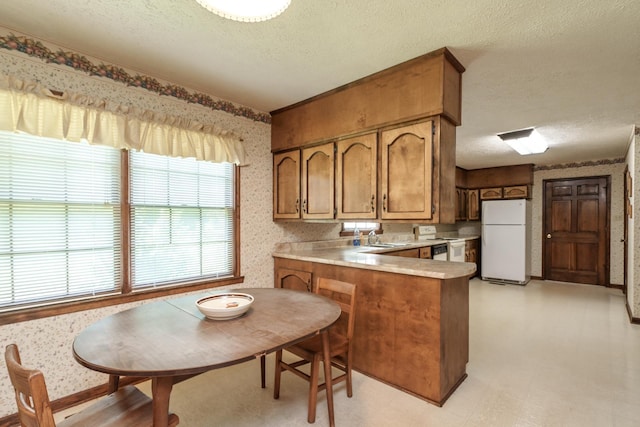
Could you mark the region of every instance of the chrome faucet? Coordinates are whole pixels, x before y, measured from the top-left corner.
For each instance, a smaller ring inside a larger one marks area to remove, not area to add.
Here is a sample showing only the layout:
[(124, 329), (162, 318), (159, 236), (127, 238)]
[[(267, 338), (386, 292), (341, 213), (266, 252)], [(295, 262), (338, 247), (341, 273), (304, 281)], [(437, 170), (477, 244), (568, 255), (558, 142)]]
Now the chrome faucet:
[(375, 230), (371, 230), (368, 235), (368, 244), (370, 245), (379, 243), (379, 237), (376, 235)]

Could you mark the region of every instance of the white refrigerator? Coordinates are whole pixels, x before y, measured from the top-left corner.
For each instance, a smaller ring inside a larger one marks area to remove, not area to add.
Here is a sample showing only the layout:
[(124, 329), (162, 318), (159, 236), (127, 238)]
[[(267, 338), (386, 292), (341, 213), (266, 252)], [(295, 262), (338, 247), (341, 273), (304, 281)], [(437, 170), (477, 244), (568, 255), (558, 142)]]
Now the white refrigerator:
[(481, 259), (481, 279), (492, 282), (525, 285), (530, 279), (530, 232), (531, 212), (530, 201), (523, 199), (506, 200), (482, 201), (482, 236)]

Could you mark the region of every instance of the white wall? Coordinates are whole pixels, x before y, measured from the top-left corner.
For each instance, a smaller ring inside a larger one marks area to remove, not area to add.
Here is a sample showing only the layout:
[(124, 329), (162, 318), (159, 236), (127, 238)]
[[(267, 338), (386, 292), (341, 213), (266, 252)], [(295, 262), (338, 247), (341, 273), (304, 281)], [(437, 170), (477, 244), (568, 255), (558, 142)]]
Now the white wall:
[(636, 127), (632, 136), (630, 146), (627, 155), (627, 163), (632, 179), (632, 191), (630, 200), (632, 208), (632, 217), (628, 219), (628, 258), (627, 281), (628, 285), (627, 290), (627, 303), (631, 311), (632, 318), (640, 318), (640, 251), (636, 251), (636, 242), (640, 242), (640, 220), (635, 226), (635, 220), (640, 214), (640, 207), (635, 202), (636, 197), (640, 201), (640, 172), (636, 166), (636, 162), (640, 160), (640, 145), (638, 139), (640, 132), (640, 128)]

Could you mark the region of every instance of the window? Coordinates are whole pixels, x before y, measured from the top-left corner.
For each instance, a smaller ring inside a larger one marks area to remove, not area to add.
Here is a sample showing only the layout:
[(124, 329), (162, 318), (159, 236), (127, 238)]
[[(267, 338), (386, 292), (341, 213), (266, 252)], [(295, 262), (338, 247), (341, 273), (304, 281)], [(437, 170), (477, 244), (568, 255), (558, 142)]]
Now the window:
[(214, 163), (124, 151), (112, 148), (4, 132), (0, 132), (0, 310), (37, 306), (64, 301), (135, 292), (169, 284), (178, 285), (235, 276), (235, 167), (228, 163)]
[(132, 282), (133, 288), (152, 286), (159, 283), (213, 277), (229, 276), (233, 273), (234, 209), (233, 165), (229, 163), (214, 163), (131, 152), (130, 164), (131, 172), (131, 246)]
[(367, 235), (371, 230), (375, 230), (377, 234), (382, 234), (382, 228), (380, 223), (372, 222), (344, 222), (342, 225), (342, 230), (339, 235), (343, 236), (352, 235), (357, 226), (358, 230)]

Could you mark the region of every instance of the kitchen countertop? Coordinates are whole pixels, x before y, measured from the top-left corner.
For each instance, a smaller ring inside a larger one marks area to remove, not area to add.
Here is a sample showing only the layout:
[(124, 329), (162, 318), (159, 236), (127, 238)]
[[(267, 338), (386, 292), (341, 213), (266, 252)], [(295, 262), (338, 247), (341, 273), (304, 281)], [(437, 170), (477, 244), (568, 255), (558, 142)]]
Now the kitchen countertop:
[[(458, 262), (402, 257), (389, 255), (385, 253), (445, 243), (449, 240), (439, 239), (432, 240), (392, 242), (393, 247), (357, 246), (353, 247), (350, 240), (340, 240), (278, 244), (272, 256), (280, 258), (285, 258), (327, 264), (389, 272), (417, 276), (446, 279), (469, 276), (475, 272), (477, 266), (473, 263)], [(480, 236), (455, 236), (460, 239), (467, 240), (476, 239)]]

